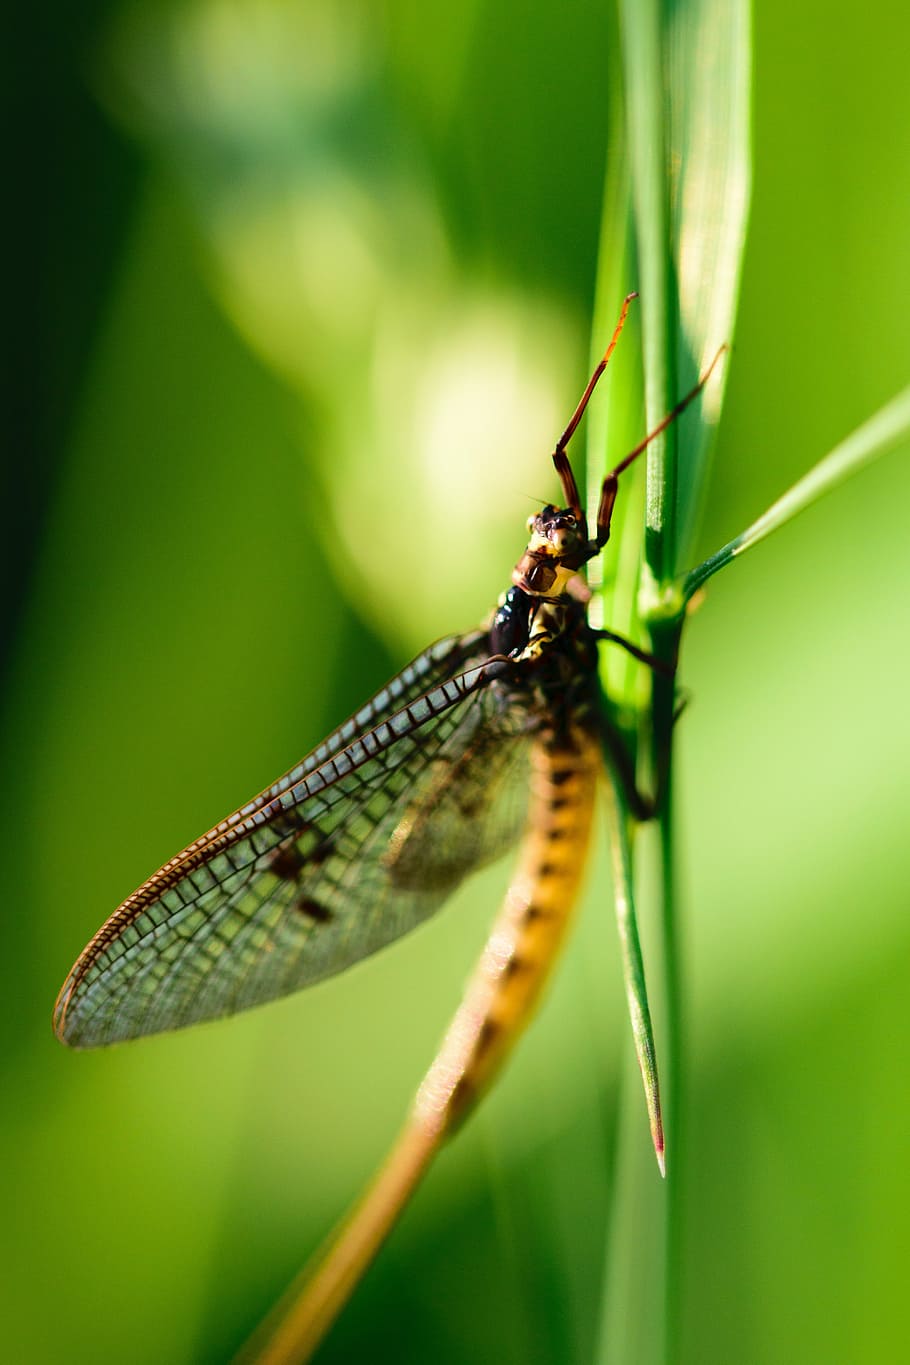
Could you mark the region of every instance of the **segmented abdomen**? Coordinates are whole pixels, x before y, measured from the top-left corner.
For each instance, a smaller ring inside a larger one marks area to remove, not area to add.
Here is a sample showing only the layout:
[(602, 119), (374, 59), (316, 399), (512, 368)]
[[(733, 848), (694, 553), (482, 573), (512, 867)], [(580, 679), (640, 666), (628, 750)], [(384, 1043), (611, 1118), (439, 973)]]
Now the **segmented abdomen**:
[(446, 1133), (456, 1126), (487, 1087), (531, 1014), (553, 965), (578, 896), (590, 838), (597, 780), (602, 761), (596, 739), (578, 726), (559, 738), (545, 732), (535, 742), (532, 758), (531, 799), (527, 829), (516, 869), (499, 915), (446, 1039), (415, 1100), (414, 1119), (422, 1126)]

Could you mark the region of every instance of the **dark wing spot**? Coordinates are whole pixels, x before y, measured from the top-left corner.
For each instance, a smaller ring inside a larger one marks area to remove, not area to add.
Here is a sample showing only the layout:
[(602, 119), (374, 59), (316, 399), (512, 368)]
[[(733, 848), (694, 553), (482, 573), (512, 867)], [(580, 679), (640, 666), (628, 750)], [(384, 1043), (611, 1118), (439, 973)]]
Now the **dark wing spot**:
[(313, 848), (313, 850), (307, 854), (306, 859), (307, 863), (311, 863), (317, 866), (323, 864), (332, 853), (334, 845), (332, 838), (325, 838)]
[(274, 851), (268, 863), (268, 870), (283, 880), (293, 882), (299, 880), (301, 873), (306, 866), (320, 866), (332, 853), (334, 845), (331, 837), (321, 837), (321, 831), (316, 825), (306, 824), (287, 839)]
[(280, 879), (287, 881), (297, 881), (303, 862), (303, 858), (296, 844), (292, 843), (277, 848), (269, 861), (268, 870)]
[(294, 903), (293, 908), (300, 914), (319, 923), (326, 923), (332, 918), (331, 913), (324, 905), (308, 896), (300, 896)]

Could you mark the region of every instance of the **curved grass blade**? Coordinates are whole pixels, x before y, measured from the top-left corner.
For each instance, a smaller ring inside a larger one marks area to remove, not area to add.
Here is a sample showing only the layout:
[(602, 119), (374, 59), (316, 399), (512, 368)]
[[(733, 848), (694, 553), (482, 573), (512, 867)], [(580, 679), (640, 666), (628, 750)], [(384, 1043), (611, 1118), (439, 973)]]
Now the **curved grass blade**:
[(900, 393), (820, 461), (749, 527), (685, 576), (681, 586), (685, 599), (689, 600), (713, 574), (791, 520), (874, 460), (888, 453), (910, 437), (910, 386)]
[(655, 1045), (635, 908), (631, 840), (632, 819), (620, 797), (621, 785), (614, 779), (606, 796), (615, 908), (628, 1005), (636, 1054), (645, 1094), (651, 1137), (661, 1176), (666, 1174), (665, 1147)]

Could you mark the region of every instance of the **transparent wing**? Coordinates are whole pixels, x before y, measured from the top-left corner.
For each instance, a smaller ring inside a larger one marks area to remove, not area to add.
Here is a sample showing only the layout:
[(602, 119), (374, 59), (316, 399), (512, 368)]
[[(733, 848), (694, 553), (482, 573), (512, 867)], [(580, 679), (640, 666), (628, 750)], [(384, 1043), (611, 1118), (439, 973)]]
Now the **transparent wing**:
[(500, 661), (476, 662), (464, 672), (446, 676), (484, 636), (434, 645), (295, 768), (168, 863), (125, 902), (90, 942), (65, 981), (54, 1013), (58, 1035), (73, 1046), (95, 1046), (227, 1015), (282, 995), (341, 970), (409, 930), (433, 912), (468, 871), (503, 852), (520, 836), (527, 806), (529, 737), (534, 725), (527, 694), (503, 680), (511, 666)]

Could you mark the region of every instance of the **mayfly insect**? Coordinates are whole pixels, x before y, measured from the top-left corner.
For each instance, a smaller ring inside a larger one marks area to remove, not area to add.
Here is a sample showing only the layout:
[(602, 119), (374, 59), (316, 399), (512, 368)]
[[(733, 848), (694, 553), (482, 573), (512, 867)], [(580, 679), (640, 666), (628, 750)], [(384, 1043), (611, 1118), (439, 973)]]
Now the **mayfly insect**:
[(97, 932), (69, 972), (56, 1003), (53, 1025), (60, 1040), (77, 1048), (95, 1047), (234, 1014), (333, 975), (411, 930), (436, 910), (465, 876), (522, 840), (516, 873), (461, 1006), (419, 1092), (402, 1136), (379, 1177), (294, 1310), (281, 1359), (301, 1358), (329, 1325), (444, 1138), (457, 1127), (489, 1083), (532, 1010), (565, 932), (583, 872), (599, 780), (616, 766), (616, 736), (611, 734), (598, 681), (598, 644), (616, 642), (646, 665), (658, 662), (624, 638), (588, 625), (583, 567), (607, 545), (620, 475), (701, 391), (712, 369), (604, 479), (592, 537), (566, 450), (620, 335), (633, 294), (625, 300), (614, 334), (552, 456), (566, 505), (547, 505), (528, 521), (530, 538), (497, 609), (479, 630), (439, 641), (421, 654), (297, 766), (170, 860), (123, 903)]

